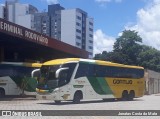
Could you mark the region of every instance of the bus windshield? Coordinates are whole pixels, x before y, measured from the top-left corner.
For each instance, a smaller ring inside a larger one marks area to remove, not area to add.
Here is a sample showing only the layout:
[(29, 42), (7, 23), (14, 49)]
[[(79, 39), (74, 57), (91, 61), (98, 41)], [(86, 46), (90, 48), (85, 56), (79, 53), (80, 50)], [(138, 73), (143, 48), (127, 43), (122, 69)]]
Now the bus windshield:
[(60, 67), (60, 65), (55, 65), (51, 66), (42, 66), (41, 69), (41, 75), (38, 80), (38, 84), (37, 88), (41, 89), (48, 90), (55, 88), (58, 86), (58, 79), (56, 77), (56, 72)]
[[(43, 66), (41, 68), (41, 75), (38, 81), (38, 87), (37, 87), (38, 89), (47, 90), (55, 89), (56, 88), (67, 84), (67, 82), (68, 84), (70, 80), (74, 69), (76, 65), (75, 63), (66, 63), (68, 64), (59, 65)], [(58, 74), (59, 74), (57, 78), (56, 73), (57, 72), (60, 71)]]

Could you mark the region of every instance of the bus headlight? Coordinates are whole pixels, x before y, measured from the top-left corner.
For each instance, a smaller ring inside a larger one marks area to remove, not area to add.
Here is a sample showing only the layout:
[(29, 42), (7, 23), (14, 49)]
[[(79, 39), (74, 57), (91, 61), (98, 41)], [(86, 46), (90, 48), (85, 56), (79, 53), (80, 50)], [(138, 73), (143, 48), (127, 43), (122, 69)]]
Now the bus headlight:
[(57, 93), (59, 90), (59, 88), (57, 88), (52, 92)]

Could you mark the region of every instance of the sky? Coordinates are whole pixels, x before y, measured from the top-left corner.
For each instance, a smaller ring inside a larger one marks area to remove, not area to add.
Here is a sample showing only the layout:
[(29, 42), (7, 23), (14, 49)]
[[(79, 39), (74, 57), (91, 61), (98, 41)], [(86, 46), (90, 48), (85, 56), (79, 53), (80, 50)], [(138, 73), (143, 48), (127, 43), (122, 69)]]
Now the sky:
[[(143, 40), (143, 44), (151, 46), (159, 50), (160, 50), (160, 0), (19, 0), (20, 3), (28, 3), (38, 8), (39, 11), (47, 11), (48, 7), (49, 4), (53, 4), (58, 3), (65, 8), (68, 9), (80, 8), (88, 13), (88, 16), (94, 19), (94, 54), (101, 53), (102, 51), (106, 51), (108, 52), (113, 50), (113, 45), (116, 40), (116, 38), (120, 37), (120, 36), (124, 30), (133, 30), (137, 31), (139, 36), (141, 36)], [(4, 4), (5, 0), (0, 0), (0, 4)]]

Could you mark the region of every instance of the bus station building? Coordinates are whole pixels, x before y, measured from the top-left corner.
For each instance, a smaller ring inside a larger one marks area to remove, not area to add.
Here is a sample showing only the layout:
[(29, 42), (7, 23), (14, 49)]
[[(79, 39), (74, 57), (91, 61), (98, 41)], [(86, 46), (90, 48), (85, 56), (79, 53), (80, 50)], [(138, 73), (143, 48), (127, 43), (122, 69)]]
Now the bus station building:
[(62, 58), (77, 57), (84, 58), (88, 58), (89, 53), (86, 51), (82, 49), (72, 46), (68, 44), (55, 39), (49, 37), (34, 31), (18, 25), (5, 20), (0, 18), (0, 61), (20, 62), (34, 62), (38, 61), (42, 62), (53, 59)]
[(149, 94), (155, 94), (160, 93), (160, 73), (158, 72), (154, 72), (156, 71), (146, 69), (145, 72), (145, 76), (146, 88), (146, 92), (144, 93)]

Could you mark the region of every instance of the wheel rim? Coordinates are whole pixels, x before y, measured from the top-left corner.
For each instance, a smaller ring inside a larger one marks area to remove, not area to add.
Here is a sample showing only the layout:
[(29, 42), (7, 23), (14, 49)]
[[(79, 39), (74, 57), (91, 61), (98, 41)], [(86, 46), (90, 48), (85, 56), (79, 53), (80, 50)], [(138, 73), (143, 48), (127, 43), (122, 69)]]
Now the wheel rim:
[(77, 94), (75, 94), (73, 102), (75, 103), (79, 103), (80, 101), (80, 96)]
[(123, 92), (122, 98), (124, 101), (128, 100), (128, 93), (127, 92)]

